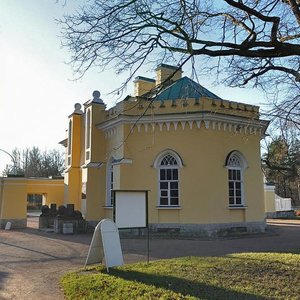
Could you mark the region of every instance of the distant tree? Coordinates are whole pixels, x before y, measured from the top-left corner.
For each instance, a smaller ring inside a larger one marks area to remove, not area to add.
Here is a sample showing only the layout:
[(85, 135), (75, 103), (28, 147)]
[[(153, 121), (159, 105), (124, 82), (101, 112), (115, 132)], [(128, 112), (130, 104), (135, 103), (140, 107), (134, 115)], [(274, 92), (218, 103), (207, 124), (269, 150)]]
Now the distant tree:
[(16, 148), (12, 151), (12, 155), (15, 161), (15, 166), (11, 165), (7, 165), (6, 169), (3, 171), (3, 175), (6, 175), (14, 173), (19, 174), (23, 174), (27, 177), (42, 177), (57, 176), (61, 175), (64, 169), (64, 155), (59, 151), (54, 149), (49, 151), (42, 152), (38, 147), (34, 147), (28, 148), (22, 151)]
[(267, 145), (267, 150), (262, 159), (264, 171), (267, 181), (275, 183), (277, 194), (282, 197), (291, 197), (295, 206), (300, 204), (300, 141), (298, 131), (292, 126), (285, 125), (281, 129), (281, 134), (272, 138), (272, 139)]
[(181, 66), (191, 61), (194, 74), (215, 70), (220, 82), (233, 86), (241, 86), (250, 85), (263, 89), (269, 97), (272, 106), (269, 112), (271, 118), (282, 118), (300, 126), (300, 0), (175, 0), (117, 0), (113, 1), (99, 0), (90, 0), (73, 15), (68, 15), (62, 20), (63, 44), (71, 50), (72, 56), (71, 61), (75, 70), (81, 77), (90, 67), (95, 66), (102, 70), (108, 67), (115, 69), (117, 73), (130, 70), (130, 75), (125, 84), (133, 77), (141, 66), (150, 63), (171, 63)]

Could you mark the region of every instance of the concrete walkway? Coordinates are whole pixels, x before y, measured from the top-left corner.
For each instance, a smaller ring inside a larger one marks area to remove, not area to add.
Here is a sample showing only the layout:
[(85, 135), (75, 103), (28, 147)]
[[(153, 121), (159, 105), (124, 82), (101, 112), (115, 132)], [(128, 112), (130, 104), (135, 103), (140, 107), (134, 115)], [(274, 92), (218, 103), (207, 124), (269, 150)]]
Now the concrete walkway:
[[(31, 228), (15, 231), (8, 231), (0, 230), (0, 299), (20, 299), (24, 300), (45, 299), (63, 299), (63, 294), (59, 286), (59, 278), (67, 271), (83, 267), (92, 236), (91, 234), (63, 235), (41, 232), (36, 229), (37, 219), (31, 218), (28, 223)], [(256, 251), (289, 251), (293, 249), (300, 249), (300, 221), (269, 220), (268, 224), (269, 234), (244, 238), (226, 239), (212, 241), (196, 240), (176, 240), (156, 239), (150, 241), (150, 255), (152, 260), (163, 258), (167, 258), (183, 256), (213, 256), (239, 252)], [(125, 239), (121, 241), (126, 263), (146, 260), (146, 242), (142, 239)]]

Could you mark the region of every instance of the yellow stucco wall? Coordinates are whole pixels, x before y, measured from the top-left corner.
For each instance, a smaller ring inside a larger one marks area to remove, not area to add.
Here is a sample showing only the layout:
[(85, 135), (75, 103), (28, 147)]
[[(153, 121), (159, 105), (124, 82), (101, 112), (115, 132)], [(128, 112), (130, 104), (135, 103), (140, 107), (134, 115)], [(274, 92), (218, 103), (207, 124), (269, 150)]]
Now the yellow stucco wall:
[(140, 96), (148, 92), (155, 87), (155, 83), (154, 82), (150, 82), (146, 80), (141, 79), (137, 79), (134, 81), (135, 87), (135, 96)]
[(23, 178), (21, 179), (15, 179), (4, 178), (0, 181), (2, 182), (1, 188), (2, 190), (1, 209), (1, 219), (26, 219), (27, 205), (27, 180)]
[(81, 210), (81, 181), (82, 183), (81, 174), (81, 165), (82, 153), (84, 153), (82, 146), (82, 138), (83, 130), (82, 126), (83, 122), (82, 114), (76, 114), (74, 113), (68, 118), (72, 125), (71, 128), (71, 133), (68, 134), (71, 135), (71, 152), (68, 156), (66, 163), (67, 167), (64, 178), (64, 185), (65, 183), (64, 192), (64, 204), (74, 204), (76, 210)]
[(268, 213), (274, 213), (276, 212), (275, 201), (275, 186), (267, 186), (266, 184), (264, 192), (265, 210)]
[(0, 221), (5, 221), (9, 220), (18, 222), (18, 220), (26, 220), (27, 216), (27, 194), (43, 194), (47, 204), (55, 203), (59, 205), (63, 204), (64, 194), (64, 184), (62, 179), (31, 178), (9, 178), (0, 178)]
[[(134, 131), (128, 140), (124, 156), (133, 159), (133, 164), (120, 165), (120, 189), (143, 189), (150, 190), (149, 198), (150, 208), (150, 218), (151, 222), (184, 223), (203, 223), (249, 222), (262, 221), (264, 217), (264, 212), (262, 174), (260, 167), (259, 136), (238, 134), (202, 128), (184, 129), (180, 128), (160, 131), (156, 126), (156, 131), (142, 132)], [(158, 154), (164, 149), (171, 149), (178, 153), (183, 161), (184, 165), (180, 170), (180, 210), (172, 208), (166, 209), (157, 208), (158, 202), (158, 171), (153, 167), (153, 163)], [(238, 150), (245, 156), (248, 166), (244, 172), (246, 209), (228, 209), (228, 193), (227, 170), (224, 166), (226, 157), (232, 150)]]

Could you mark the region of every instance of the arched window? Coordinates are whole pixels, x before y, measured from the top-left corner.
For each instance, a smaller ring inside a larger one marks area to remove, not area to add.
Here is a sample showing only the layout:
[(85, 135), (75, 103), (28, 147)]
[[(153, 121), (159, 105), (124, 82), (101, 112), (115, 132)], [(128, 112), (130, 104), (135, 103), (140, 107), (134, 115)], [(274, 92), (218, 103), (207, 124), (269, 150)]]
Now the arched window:
[(182, 163), (180, 157), (175, 153), (168, 151), (158, 156), (154, 164), (154, 166), (158, 169), (159, 185), (159, 206), (179, 206), (179, 168), (182, 167)]
[(86, 117), (86, 149), (90, 148), (90, 110), (87, 110)]
[(72, 143), (72, 122), (70, 119), (69, 123), (68, 134), (68, 155), (72, 154), (71, 153)]
[(236, 151), (232, 151), (228, 156), (226, 160), (226, 164), (228, 171), (228, 178), (229, 200), (229, 205), (230, 207), (239, 206), (244, 206), (245, 202), (244, 195), (244, 189), (243, 184), (244, 170), (246, 165), (245, 160), (241, 153), (240, 153)]
[(86, 156), (86, 160), (89, 160), (90, 158), (90, 134), (91, 136), (90, 127), (90, 110), (88, 109), (86, 113), (86, 117), (85, 132), (85, 140)]
[(113, 177), (114, 179), (113, 170), (113, 158), (111, 158), (107, 164), (106, 175), (106, 206), (112, 206), (114, 183)]
[(71, 165), (71, 160), (72, 144), (72, 122), (70, 119), (69, 123), (68, 132), (68, 140), (67, 155), (66, 154), (67, 158), (67, 164), (70, 165)]

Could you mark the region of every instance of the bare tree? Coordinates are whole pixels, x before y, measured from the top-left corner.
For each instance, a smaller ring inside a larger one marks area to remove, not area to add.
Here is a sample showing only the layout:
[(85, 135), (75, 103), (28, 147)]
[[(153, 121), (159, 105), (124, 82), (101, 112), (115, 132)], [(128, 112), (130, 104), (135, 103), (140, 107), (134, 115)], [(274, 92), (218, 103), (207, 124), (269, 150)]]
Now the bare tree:
[(300, 201), (300, 195), (299, 191), (300, 185), (300, 137), (299, 130), (296, 129), (294, 124), (285, 122), (279, 120), (280, 131), (280, 135), (270, 135), (266, 141), (266, 150), (262, 158), (263, 168), (267, 180), (276, 184), (276, 193), (283, 197), (291, 197), (294, 205), (299, 205)]
[(27, 177), (39, 177), (60, 176), (63, 171), (64, 167), (64, 154), (57, 150), (51, 150), (42, 152), (38, 147), (33, 147), (31, 148), (27, 148), (22, 151), (16, 148), (12, 151), (12, 155), (14, 158), (15, 166), (11, 165), (7, 165), (6, 169), (3, 171), (3, 175), (15, 174), (21, 174)]
[(294, 122), (299, 126), (300, 104), (299, 92), (300, 74), (300, 0), (294, 0), (209, 0), (116, 0), (112, 1), (91, 0), (74, 15), (65, 16), (61, 21), (64, 45), (70, 49), (72, 54), (71, 61), (77, 74), (81, 77), (92, 66), (98, 67), (102, 70), (111, 66), (119, 73), (130, 70), (130, 74), (127, 83), (142, 65), (167, 62), (179, 65), (191, 61), (194, 72), (200, 71), (196, 62), (202, 62), (201, 66), (209, 66), (200, 70), (203, 71), (216, 71), (219, 81), (231, 86), (240, 86), (251, 85), (261, 88), (267, 92), (272, 103), (271, 117), (281, 117)]

